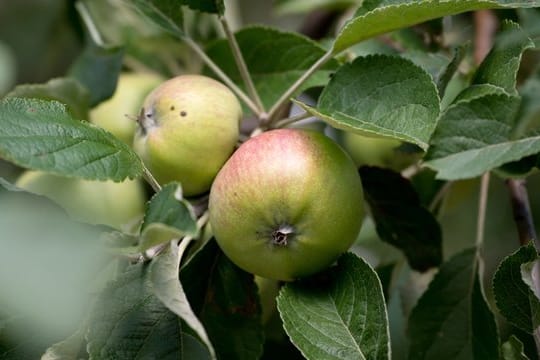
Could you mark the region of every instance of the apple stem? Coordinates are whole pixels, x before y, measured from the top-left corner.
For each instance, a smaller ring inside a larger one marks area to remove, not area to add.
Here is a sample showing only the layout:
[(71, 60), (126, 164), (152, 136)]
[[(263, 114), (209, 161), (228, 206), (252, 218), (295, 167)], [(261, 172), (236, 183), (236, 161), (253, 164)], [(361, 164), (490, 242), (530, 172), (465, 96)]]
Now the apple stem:
[(312, 116), (310, 113), (306, 112), (299, 114), (279, 121), (272, 125), (272, 128), (283, 128), (296, 122), (302, 120), (306, 119)]
[(224, 32), (226, 36), (237, 66), (241, 76), (250, 96), (254, 100), (260, 114), (265, 112), (262, 102), (253, 82), (246, 63), (239, 46), (235, 36), (234, 35), (231, 30), (227, 20), (225, 16), (220, 16), (219, 18)]
[(241, 99), (250, 110), (260, 118), (262, 114), (259, 110), (257, 106), (224, 72), (220, 69), (218, 65), (213, 62), (200, 47), (199, 45), (190, 38), (185, 35), (182, 39), (203, 61), (235, 94)]
[(478, 210), (477, 227), (476, 240), (477, 252), (482, 246), (484, 241), (485, 225), (486, 214), (488, 195), (489, 186), (490, 178), (490, 173), (488, 172), (482, 175), (480, 187), (479, 206)]
[(509, 190), (512, 206), (514, 218), (518, 232), (520, 245), (525, 245), (532, 241), (537, 249), (540, 249), (540, 245), (535, 228), (530, 207), (529, 198), (526, 186), (526, 181), (523, 179), (510, 179), (506, 181), (506, 183)]
[(159, 183), (152, 174), (147, 167), (143, 164), (143, 177), (156, 193), (160, 191), (161, 190), (161, 186)]
[(328, 61), (334, 56), (332, 49), (330, 49), (318, 60), (298, 79), (293, 83), (290, 87), (276, 102), (271, 108), (268, 112), (267, 121), (266, 125), (272, 124), (273, 121), (276, 114), (279, 110), (290, 98), (310, 76), (314, 73)]

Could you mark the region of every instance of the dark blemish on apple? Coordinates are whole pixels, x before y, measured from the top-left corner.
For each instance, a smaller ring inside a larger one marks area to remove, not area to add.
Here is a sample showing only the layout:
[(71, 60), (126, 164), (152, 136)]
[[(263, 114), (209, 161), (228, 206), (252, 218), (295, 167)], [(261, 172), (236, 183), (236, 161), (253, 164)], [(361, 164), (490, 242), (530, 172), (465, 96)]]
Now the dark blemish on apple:
[(180, 115), (183, 117), (187, 116), (187, 112), (186, 111), (182, 111), (181, 110)]
[(170, 108), (171, 111), (174, 111), (175, 109), (175, 108), (173, 104)]

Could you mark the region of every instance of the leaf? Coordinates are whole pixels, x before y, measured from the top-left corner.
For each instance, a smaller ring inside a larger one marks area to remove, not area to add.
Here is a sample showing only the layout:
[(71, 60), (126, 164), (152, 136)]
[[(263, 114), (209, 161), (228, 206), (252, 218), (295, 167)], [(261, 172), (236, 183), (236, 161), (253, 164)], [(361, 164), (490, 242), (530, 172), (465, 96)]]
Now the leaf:
[(283, 287), (277, 299), (278, 307), (286, 331), (292, 341), (302, 352), (307, 359), (390, 359), (389, 334), (386, 308), (381, 284), (374, 270), (361, 259), (350, 253), (344, 255), (339, 259), (337, 268), (331, 270), (314, 284), (300, 282), (288, 283)]
[(92, 180), (107, 180), (122, 181), (127, 178), (134, 178), (142, 175), (142, 163), (136, 154), (125, 144), (109, 133), (88, 123), (75, 120), (68, 114), (65, 107), (58, 102), (33, 99), (9, 98), (0, 102), (0, 156), (20, 166), (54, 173), (58, 175), (74, 176)]
[(123, 0), (130, 4), (142, 14), (157, 25), (162, 29), (172, 35), (181, 38), (184, 36), (183, 25), (183, 14), (181, 6), (185, 1), (179, 0)]
[(86, 338), (88, 343), (87, 350), (91, 359), (103, 359), (132, 360), (153, 358), (158, 359), (210, 359), (206, 346), (195, 336), (188, 331), (182, 321), (172, 312), (153, 294), (153, 290), (147, 275), (147, 268), (144, 264), (140, 263), (129, 267), (119, 277), (116, 281), (110, 283), (97, 300), (91, 315)]
[(192, 257), (190, 261), (181, 268), (180, 279), (193, 309), (203, 324), (213, 345), (219, 359), (251, 360), (260, 358), (263, 350), (264, 334), (261, 322), (261, 309), (257, 293), (257, 288), (252, 275), (243, 271), (230, 262), (220, 250), (215, 241), (211, 240)]
[(154, 293), (162, 302), (166, 307), (180, 317), (194, 331), (207, 347), (212, 359), (216, 358), (214, 349), (202, 324), (193, 312), (179, 279), (180, 262), (186, 248), (190, 241), (186, 237), (179, 246), (175, 242), (171, 242), (171, 245), (168, 251), (155, 258), (150, 265), (149, 274)]
[[(298, 79), (304, 74), (306, 70), (325, 54), (325, 50), (315, 42), (296, 33), (285, 32), (270, 28), (258, 26), (253, 26), (242, 29), (235, 34), (238, 43), (256, 88), (264, 105), (268, 108), (275, 103), (281, 95)], [(208, 56), (237, 84), (243, 88), (244, 84), (235, 62), (227, 40), (219, 40), (210, 45), (207, 49)], [(311, 87), (324, 85), (328, 82), (331, 72), (337, 68), (338, 64), (335, 60), (331, 60), (304, 83), (297, 93)]]
[(76, 119), (87, 119), (90, 104), (88, 91), (76, 80), (71, 78), (58, 78), (49, 80), (46, 84), (27, 84), (19, 85), (5, 96), (12, 97), (27, 98), (47, 100), (54, 100), (60, 102), (65, 105), (71, 115)]
[(524, 134), (533, 129), (540, 128), (540, 96), (537, 95), (540, 94), (540, 66), (524, 83), (519, 90), (520, 97), (522, 98), (515, 133), (518, 134)]
[(425, 71), (406, 59), (384, 55), (374, 55), (355, 59), (353, 63), (344, 65), (337, 71), (323, 91), (316, 108), (301, 104), (307, 111), (329, 123), (333, 127), (361, 134), (382, 135), (413, 143), (425, 150), (429, 139), (434, 131), (439, 113), (439, 100), (436, 88), (430, 76)]
[(193, 10), (197, 10), (203, 12), (211, 13), (215, 13), (220, 15), (224, 14), (225, 9), (224, 0), (180, 0), (180, 3), (186, 5)]
[(409, 321), (409, 328), (408, 332), (410, 341), (409, 359), (413, 360), (432, 359), (442, 360), (467, 359), (499, 359), (499, 353), (498, 334), (494, 316), (490, 310), (483, 294), (480, 283), (476, 255), (476, 249), (472, 248), (459, 253), (443, 264), (426, 291), (421, 297), (412, 312)]
[(502, 345), (502, 360), (529, 360), (529, 358), (525, 355), (524, 351), (524, 347), (520, 340), (513, 335)]
[(521, 265), (521, 274), (522, 280), (526, 283), (530, 290), (534, 293), (536, 297), (540, 299), (540, 289), (538, 289), (536, 284), (539, 284), (540, 276), (540, 262), (538, 259)]
[(161, 189), (161, 191), (154, 195), (148, 204), (147, 208), (141, 229), (141, 238), (140, 251), (146, 250), (153, 246), (158, 245), (183, 236), (198, 237), (198, 231), (195, 214), (190, 204), (182, 198), (182, 190), (180, 184), (176, 183), (169, 183)]
[(84, 329), (82, 327), (70, 336), (62, 341), (55, 344), (48, 348), (44, 354), (42, 355), (41, 360), (68, 360), (77, 359), (82, 346), (84, 343)]
[(344, 10), (350, 6), (357, 4), (359, 0), (288, 0), (276, 0), (274, 6), (277, 13), (281, 15), (288, 14), (307, 13), (316, 10), (321, 9), (340, 10)]
[(452, 59), (440, 74), (437, 80), (437, 87), (440, 99), (443, 99), (446, 89), (450, 81), (455, 74), (458, 70), (459, 66), (465, 57), (468, 48), (468, 44), (457, 47), (454, 51), (454, 55)]
[[(111, 97), (114, 93), (116, 88), (118, 77), (122, 67), (124, 51), (121, 47), (102, 47), (90, 43), (76, 60), (69, 70), (69, 75), (77, 80), (86, 88), (90, 95), (89, 103), (90, 107), (94, 107), (99, 103)], [(81, 119), (88, 119), (86, 116)]]
[(493, 287), (496, 303), (500, 312), (508, 321), (524, 331), (531, 333), (540, 326), (540, 301), (534, 294), (528, 285), (523, 281), (521, 269), (522, 264), (537, 260), (538, 255), (533, 245), (523, 246), (515, 252), (504, 259), (499, 266), (494, 276), (493, 283)]
[(361, 167), (360, 171), (365, 199), (369, 203), (372, 215), (376, 224), (377, 233), (382, 240), (391, 244), (404, 252), (412, 269), (423, 272), (433, 267), (438, 267), (442, 260), (442, 237), (440, 225), (431, 213), (421, 205), (419, 197), (410, 182), (399, 174), (389, 170), (375, 167)]
[(337, 36), (333, 46), (333, 52), (338, 53), (359, 42), (393, 30), (412, 26), (429, 20), (470, 11), (485, 9), (532, 7), (540, 7), (540, 0), (518, 0), (514, 1), (502, 0), (391, 0), (386, 1), (372, 1), (359, 10), (355, 16), (344, 25)]
[(520, 29), (519, 25), (506, 20), (503, 24), (503, 32), (498, 36), (492, 49), (475, 73), (472, 84), (490, 84), (504, 89), (508, 94), (517, 95), (516, 86), (516, 77), (521, 61), (522, 53), (526, 50), (534, 47), (534, 44), (524, 31)]

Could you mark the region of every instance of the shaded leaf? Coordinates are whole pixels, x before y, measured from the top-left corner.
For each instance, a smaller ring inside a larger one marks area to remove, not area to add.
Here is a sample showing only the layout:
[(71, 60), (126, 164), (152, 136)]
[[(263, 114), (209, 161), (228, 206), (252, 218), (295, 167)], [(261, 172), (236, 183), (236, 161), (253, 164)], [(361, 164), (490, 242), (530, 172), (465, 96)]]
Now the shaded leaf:
[(210, 359), (206, 346), (193, 334), (189, 332), (188, 327), (155, 296), (150, 282), (147, 275), (147, 267), (142, 263), (128, 267), (119, 277), (116, 281), (110, 283), (99, 297), (92, 312), (86, 337), (88, 344), (87, 349), (91, 359), (105, 359), (132, 360), (153, 358), (160, 359)]
[(142, 163), (136, 154), (125, 144), (109, 133), (88, 123), (75, 120), (68, 114), (65, 107), (58, 102), (33, 99), (9, 98), (0, 102), (0, 156), (18, 165), (32, 169), (43, 170), (59, 175), (74, 176), (92, 180), (108, 180), (121, 181), (127, 178), (134, 178), (142, 175)]
[(27, 84), (19, 85), (5, 96), (10, 97), (29, 98), (47, 100), (54, 100), (64, 104), (69, 112), (75, 119), (84, 120), (88, 119), (88, 112), (90, 104), (90, 99), (87, 91), (77, 80), (70, 78), (58, 78), (49, 80), (46, 84)]
[(92, 107), (109, 98), (114, 94), (116, 88), (118, 77), (122, 67), (124, 51), (121, 47), (112, 47), (106, 48), (98, 46), (94, 44), (88, 44), (81, 54), (71, 67), (69, 71), (69, 75), (77, 80), (86, 88), (90, 95), (89, 104)]
[(279, 14), (286, 14), (307, 13), (319, 9), (343, 10), (350, 6), (358, 3), (358, 0), (276, 0), (275, 3), (275, 11)]
[(420, 271), (425, 271), (440, 264), (442, 260), (442, 236), (440, 227), (437, 221), (431, 213), (421, 205), (419, 197), (410, 182), (399, 174), (392, 171), (375, 167), (361, 167), (360, 171), (365, 199), (369, 203), (372, 215), (376, 224), (377, 233), (383, 241), (390, 243), (404, 252), (412, 269)]
[(344, 255), (339, 259), (337, 268), (332, 269), (315, 283), (301, 282), (288, 283), (282, 289), (277, 299), (278, 307), (285, 329), (293, 342), (302, 352), (307, 359), (390, 359), (390, 353), (388, 322), (382, 286), (374, 270), (361, 259), (350, 253)]
[(540, 0), (519, 0), (515, 1), (499, 0), (402, 0), (389, 0), (377, 1), (366, 1), (351, 20), (346, 23), (337, 36), (333, 46), (333, 52), (338, 53), (359, 42), (393, 30), (407, 27), (433, 19), (475, 10), (484, 9), (531, 7), (540, 7)]
[(499, 359), (499, 351), (498, 334), (494, 316), (489, 308), (482, 291), (479, 279), (476, 255), (476, 249), (468, 249), (454, 256), (447, 262), (443, 264), (426, 291), (418, 301), (410, 316), (408, 333), (410, 341), (409, 359), (413, 360), (432, 359), (442, 360), (467, 359)]
[(203, 324), (213, 345), (219, 359), (250, 360), (260, 358), (263, 349), (264, 335), (261, 323), (261, 310), (257, 293), (257, 288), (252, 275), (245, 272), (232, 264), (219, 249), (215, 241), (211, 240), (191, 258), (189, 262), (181, 268), (180, 279), (193, 309)]
[(502, 356), (503, 360), (529, 360), (529, 358), (525, 355), (524, 351), (524, 347), (520, 340), (513, 335), (502, 345)]
[(154, 290), (154, 294), (159, 298), (166, 307), (177, 315), (184, 321), (185, 321), (204, 343), (207, 347), (213, 359), (215, 359), (215, 352), (203, 326), (192, 310), (179, 279), (180, 262), (186, 248), (190, 241), (187, 238), (182, 240), (181, 244), (177, 246), (176, 242), (171, 242), (170, 249), (153, 260), (150, 266), (149, 273), (151, 283)]
[(355, 59), (353, 63), (343, 65), (335, 74), (321, 95), (316, 108), (300, 104), (309, 112), (337, 128), (366, 135), (383, 135), (416, 144), (425, 150), (429, 139), (435, 129), (439, 110), (439, 100), (436, 88), (429, 74), (406, 59), (384, 55), (375, 55)]
[(522, 265), (538, 259), (538, 255), (533, 245), (522, 246), (522, 247), (502, 261), (494, 276), (493, 283), (493, 287), (496, 303), (500, 312), (508, 321), (524, 331), (530, 333), (540, 326), (540, 301), (535, 295), (528, 285), (523, 281), (521, 267)]
[(77, 359), (82, 347), (84, 343), (84, 328), (81, 328), (72, 335), (62, 341), (55, 344), (48, 348), (41, 358), (41, 360), (68, 360)]
[(468, 44), (457, 47), (454, 51), (454, 55), (452, 59), (444, 69), (440, 75), (437, 80), (437, 87), (439, 95), (441, 99), (443, 98), (447, 87), (450, 81), (455, 74), (458, 70), (459, 66), (465, 57), (468, 48)]
[(182, 9), (181, 7), (184, 1), (174, 0), (123, 0), (126, 2), (133, 5), (137, 10), (165, 31), (175, 36), (180, 38), (184, 36), (183, 27), (184, 22)]
[[(242, 29), (235, 34), (238, 43), (255, 86), (265, 107), (269, 107), (299, 78), (304, 74), (306, 70), (325, 54), (325, 50), (317, 43), (296, 33), (282, 31), (270, 28), (258, 26), (253, 26)], [(237, 84), (241, 87), (245, 86), (236, 65), (227, 40), (219, 40), (208, 46), (207, 55)], [(297, 93), (311, 87), (324, 85), (328, 82), (331, 72), (337, 68), (338, 64), (335, 60), (331, 60), (324, 67), (309, 78), (298, 91)]]

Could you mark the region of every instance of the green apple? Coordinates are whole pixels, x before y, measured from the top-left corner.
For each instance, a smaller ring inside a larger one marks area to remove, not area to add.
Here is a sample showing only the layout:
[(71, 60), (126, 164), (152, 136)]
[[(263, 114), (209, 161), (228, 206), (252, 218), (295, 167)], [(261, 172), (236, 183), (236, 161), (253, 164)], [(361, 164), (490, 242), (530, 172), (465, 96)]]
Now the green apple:
[(59, 204), (74, 218), (86, 222), (96, 224), (105, 224), (120, 229), (125, 225), (135, 220), (143, 214), (146, 201), (143, 186), (139, 180), (127, 180), (121, 183), (117, 183), (110, 181), (92, 181), (75, 178), (64, 177), (40, 171), (26, 171), (16, 182), (17, 186), (30, 192), (45, 196)]
[(147, 73), (122, 73), (119, 77), (116, 89), (114, 95), (108, 100), (100, 104), (90, 112), (90, 121), (95, 124), (107, 130), (124, 142), (130, 145), (132, 144), (137, 125), (134, 119), (138, 114), (145, 98), (150, 92), (165, 80), (158, 75)]
[(342, 253), (348, 250), (358, 235), (363, 219), (363, 193), (360, 178), (350, 157), (332, 140), (318, 132), (296, 129), (279, 129), (263, 133), (245, 142), (231, 157), (219, 172), (212, 186), (209, 201), (209, 218), (216, 240), (225, 254), (242, 269), (265, 278), (289, 281), (316, 273), (332, 264)]
[(342, 143), (344, 147), (351, 156), (357, 166), (362, 166), (366, 165), (373, 166), (377, 166), (390, 169), (397, 171), (401, 171), (419, 160), (421, 153), (414, 151), (408, 151), (401, 149), (404, 143), (395, 139), (379, 137), (372, 137), (356, 134), (349, 132), (343, 132)]
[(217, 81), (207, 77), (198, 75), (182, 75), (165, 82), (147, 96), (139, 117), (140, 128), (135, 137), (134, 148), (161, 185), (173, 181), (181, 182), (185, 196), (199, 195), (209, 190), (217, 173), (233, 152), (239, 137), (239, 125), (242, 115), (241, 105), (234, 94), (224, 85)]

